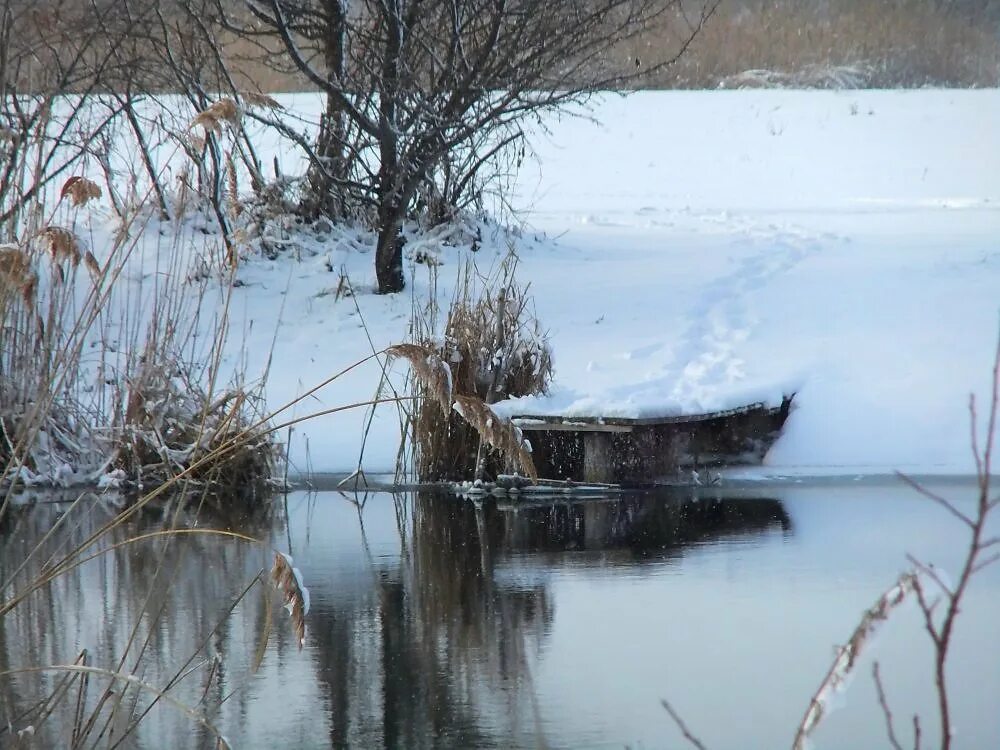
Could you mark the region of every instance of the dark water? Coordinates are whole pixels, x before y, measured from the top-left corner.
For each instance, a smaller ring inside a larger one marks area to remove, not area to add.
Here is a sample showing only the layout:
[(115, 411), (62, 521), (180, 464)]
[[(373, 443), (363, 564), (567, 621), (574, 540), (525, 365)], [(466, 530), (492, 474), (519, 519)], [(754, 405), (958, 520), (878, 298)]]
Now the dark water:
[[(753, 488), (514, 506), (490, 500), (480, 505), (443, 496), (292, 494), (272, 517), (237, 525), (263, 541), (258, 544), (191, 535), (164, 548), (160, 539), (117, 548), (53, 582), (0, 621), (0, 670), (69, 662), (85, 647), (91, 664), (133, 670), (146, 682), (162, 688), (193, 654), (194, 658), (171, 695), (203, 712), (235, 747), (649, 748), (687, 747), (660, 702), (667, 697), (709, 748), (788, 748), (808, 700), (860, 616), (905, 567), (907, 552), (954, 572), (963, 549), (962, 528), (939, 509), (896, 483)], [(930, 645), (914, 606), (905, 604), (882, 630), (814, 740), (816, 748), (887, 746), (871, 677), (872, 659), (878, 658), (904, 746), (911, 746), (911, 716), (920, 713), (927, 747), (937, 745)], [(950, 673), (958, 748), (1000, 747), (1000, 569), (993, 567), (974, 580), (956, 635)], [(212, 735), (170, 706), (158, 704), (130, 735), (128, 710), (119, 711), (96, 746), (151, 747), (212, 747)], [(272, 548), (291, 552), (312, 594), (305, 649), (298, 651), (285, 613), (273, 607), (273, 593), (258, 584), (225, 616), (244, 587), (272, 560)], [(66, 507), (48, 503), (7, 520), (0, 560), (5, 578)], [(30, 706), (57, 686), (57, 675), (0, 678), (0, 724), (23, 729)], [(21, 747), (66, 747), (72, 711), (59, 709)], [(61, 539), (83, 539), (110, 511), (74, 512)], [(161, 517), (148, 516), (116, 532), (119, 540), (160, 526)], [(952, 483), (938, 489), (965, 504), (974, 496), (971, 484)], [(253, 673), (254, 654), (269, 626), (268, 607), (276, 611), (261, 667)], [(104, 683), (95, 677), (84, 700), (94, 704)], [(0, 734), (0, 747), (15, 746), (10, 732)], [(136, 712), (149, 702), (138, 695)]]

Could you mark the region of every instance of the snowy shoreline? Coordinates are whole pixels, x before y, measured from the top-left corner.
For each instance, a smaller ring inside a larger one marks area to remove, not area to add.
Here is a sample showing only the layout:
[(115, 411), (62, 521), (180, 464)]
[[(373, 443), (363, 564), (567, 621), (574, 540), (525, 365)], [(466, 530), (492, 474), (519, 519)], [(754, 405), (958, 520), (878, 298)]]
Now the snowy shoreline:
[[(897, 469), (935, 475), (971, 475), (967, 394), (986, 389), (1000, 308), (1000, 91), (757, 91), (733, 92), (652, 92), (604, 99), (592, 112), (601, 125), (571, 117), (550, 124), (551, 136), (536, 143), (535, 161), (523, 169), (512, 199), (526, 225), (518, 246), (521, 279), (530, 282), (540, 320), (551, 336), (556, 372), (551, 401), (566, 409), (631, 413), (671, 404), (710, 407), (742, 398), (799, 391), (786, 431), (766, 459), (765, 474), (846, 475), (863, 466), (866, 474), (891, 474)], [(257, 320), (284, 295), (285, 310), (267, 393), (278, 403), (347, 360), (323, 342), (330, 336), (354, 358), (368, 347), (353, 302), (321, 295), (335, 283), (313, 267), (341, 268), (359, 290), (372, 288), (371, 254), (358, 251), (344, 242), (300, 265), (250, 263), (242, 270), (245, 321)], [(302, 424), (291, 445), (293, 471), (349, 471), (356, 466), (363, 414)], [(357, 303), (377, 347), (404, 338), (412, 296), (425, 297), (430, 273), (422, 265), (410, 266), (408, 292), (388, 298), (359, 293)], [(363, 457), (366, 471), (390, 470), (397, 449), (398, 421), (393, 409), (379, 409)], [(371, 396), (370, 376), (359, 374), (319, 395), (324, 407)], [(439, 297), (449, 299), (461, 250), (442, 245), (436, 252)], [(505, 241), (498, 231), (475, 256), (484, 269), (499, 261)]]
[[(334, 374), (370, 357), (281, 415), (283, 421), (371, 400), (381, 377), (381, 359), (372, 352), (408, 339), (412, 313), (435, 288), (442, 308), (450, 300), (467, 257), (485, 274), (501, 262), (512, 242), (555, 357), (555, 377), (549, 394), (512, 410), (617, 417), (707, 411), (797, 393), (785, 431), (752, 478), (886, 476), (898, 469), (920, 475), (970, 476), (975, 472), (969, 447), (968, 394), (974, 390), (985, 404), (1000, 307), (1000, 90), (836, 91), (645, 92), (597, 99), (586, 117), (551, 118), (506, 197), (516, 213), (495, 212), (516, 230), (510, 232), (492, 219), (439, 228), (411, 238), (406, 250), (407, 291), (386, 297), (374, 294), (373, 235), (361, 229), (322, 222), (310, 228), (289, 220), (266, 227), (273, 257), (253, 251), (241, 261), (228, 307), (226, 283), (206, 282), (195, 342), (207, 342), (224, 309), (229, 328), (220, 375), (249, 383), (266, 375), (263, 392), (269, 410), (291, 402)], [(289, 479), (335, 473), (391, 473), (398, 455), (400, 420), (396, 407), (383, 403), (370, 421), (365, 405), (298, 423), (275, 437), (289, 441)], [(134, 260), (118, 282), (137, 308), (150, 281), (161, 276), (162, 247), (188, 246), (192, 278), (207, 278), (204, 258), (216, 241), (209, 219), (193, 214), (176, 222), (143, 218)], [(101, 260), (121, 222), (100, 202), (76, 218), (76, 228)], [(289, 115), (307, 124), (320, 110), (318, 95), (279, 96)], [(264, 163), (279, 155), (288, 174), (297, 170), (286, 144), (260, 132), (254, 137)], [(395, 366), (394, 383), (402, 385), (402, 365)]]

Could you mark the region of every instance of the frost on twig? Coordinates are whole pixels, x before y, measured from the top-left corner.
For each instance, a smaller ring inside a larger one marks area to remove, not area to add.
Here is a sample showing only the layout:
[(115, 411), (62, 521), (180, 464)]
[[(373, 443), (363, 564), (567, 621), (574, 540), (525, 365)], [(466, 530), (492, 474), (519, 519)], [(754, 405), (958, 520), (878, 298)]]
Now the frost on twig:
[(918, 578), (916, 572), (910, 571), (902, 575), (895, 584), (882, 595), (871, 608), (866, 611), (847, 643), (837, 650), (837, 655), (826, 676), (813, 696), (796, 733), (793, 745), (793, 750), (804, 750), (809, 737), (829, 711), (829, 703), (834, 694), (845, 687), (848, 678), (853, 671), (866, 645), (880, 625), (886, 621), (891, 613), (915, 590)]

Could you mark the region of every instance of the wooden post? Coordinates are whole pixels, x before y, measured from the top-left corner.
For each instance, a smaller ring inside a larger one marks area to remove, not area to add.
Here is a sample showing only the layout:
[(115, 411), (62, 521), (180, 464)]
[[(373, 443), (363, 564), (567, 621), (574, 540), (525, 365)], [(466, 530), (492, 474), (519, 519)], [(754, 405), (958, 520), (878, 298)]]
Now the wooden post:
[(614, 482), (614, 475), (612, 459), (611, 434), (605, 432), (589, 431), (584, 433), (584, 465), (583, 478), (584, 482), (610, 483)]

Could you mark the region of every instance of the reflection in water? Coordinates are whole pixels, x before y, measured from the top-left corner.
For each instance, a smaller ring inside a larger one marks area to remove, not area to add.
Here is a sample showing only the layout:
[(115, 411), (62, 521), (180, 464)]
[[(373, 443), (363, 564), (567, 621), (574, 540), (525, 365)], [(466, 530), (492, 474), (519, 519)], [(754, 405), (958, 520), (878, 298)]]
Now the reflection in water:
[[(315, 496), (304, 503), (292, 501), (288, 520), (261, 519), (241, 530), (262, 539), (260, 546), (200, 535), (121, 546), (52, 582), (0, 621), (0, 670), (71, 662), (86, 648), (90, 664), (133, 672), (159, 689), (171, 684), (171, 696), (202, 711), (238, 747), (533, 747), (549, 743), (533, 675), (556, 619), (555, 599), (545, 578), (528, 581), (496, 575), (496, 565), (530, 556), (547, 568), (600, 555), (640, 564), (676, 558), (686, 547), (729, 537), (790, 532), (791, 522), (780, 501), (761, 499), (695, 499), (653, 495), (542, 504), (462, 501), (448, 496), (421, 494), (347, 501), (336, 495)], [(289, 544), (313, 594), (305, 651), (297, 652), (284, 613), (279, 614), (261, 668), (253, 675), (254, 652), (267, 630), (272, 597), (259, 583), (228, 612), (243, 590), (267, 565), (271, 547), (286, 549)], [(43, 724), (33, 705), (58, 687), (60, 675), (33, 675), (0, 681), (0, 732), (37, 724), (36, 747), (68, 745), (77, 691)], [(149, 696), (130, 693), (104, 737), (125, 738), (124, 747), (162, 747), (213, 746), (212, 734), (166, 706), (157, 706), (136, 729), (130, 725), (149, 703)], [(11, 572), (66, 508), (49, 504), (21, 510), (5, 530), (0, 565)], [(57, 541), (48, 543), (38, 563), (84, 539), (112, 515), (89, 503), (86, 511), (76, 510)], [(146, 516), (116, 530), (103, 544), (107, 547), (162, 525), (163, 517)], [(98, 679), (84, 698), (93, 708), (104, 687)], [(0, 733), (0, 746), (13, 739)]]
[(582, 502), (529, 505), (506, 504), (490, 507), (491, 525), (499, 537), (494, 543), (506, 551), (557, 552), (572, 550), (604, 551), (627, 550), (637, 559), (652, 556), (658, 558), (669, 552), (679, 552), (683, 547), (731, 536), (760, 534), (775, 529), (790, 533), (792, 523), (780, 502), (768, 499), (682, 497), (646, 494), (625, 497), (619, 500), (594, 500)]
[[(161, 511), (141, 514), (104, 535), (84, 556), (97, 556), (37, 590), (0, 619), (0, 670), (81, 663), (92, 667), (128, 673), (162, 690), (182, 671), (186, 674), (170, 694), (190, 706), (206, 705), (228, 685), (227, 662), (215, 663), (214, 653), (234, 642), (232, 628), (263, 627), (261, 593), (245, 598), (230, 619), (226, 614), (243, 589), (267, 563), (266, 548), (200, 533), (181, 536), (168, 543), (162, 536), (131, 544), (126, 540), (160, 529), (175, 508), (172, 503)], [(0, 747), (11, 741), (10, 733), (33, 726), (33, 747), (70, 747), (74, 730), (79, 733), (94, 708), (102, 707), (90, 723), (91, 741), (102, 736), (102, 745), (131, 747), (188, 746), (195, 727), (178, 718), (176, 711), (161, 706), (152, 711), (138, 734), (129, 724), (149, 706), (151, 694), (96, 675), (74, 680), (51, 717), (45, 700), (66, 684), (66, 673), (50, 672), (0, 679)], [(23, 590), (46, 567), (89, 538), (117, 514), (100, 499), (90, 495), (76, 505), (47, 503), (12, 509), (0, 554), (0, 569), (5, 580), (34, 551), (30, 564), (15, 580), (14, 593)], [(267, 540), (278, 522), (267, 517), (262, 528), (250, 524), (244, 531)], [(190, 511), (180, 513), (178, 528), (197, 528)], [(88, 709), (79, 712), (85, 721), (73, 728), (78, 700)], [(59, 523), (59, 531), (43, 542), (46, 533)], [(254, 648), (249, 637), (241, 650)], [(142, 743), (141, 736), (158, 738)]]

